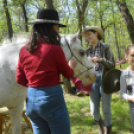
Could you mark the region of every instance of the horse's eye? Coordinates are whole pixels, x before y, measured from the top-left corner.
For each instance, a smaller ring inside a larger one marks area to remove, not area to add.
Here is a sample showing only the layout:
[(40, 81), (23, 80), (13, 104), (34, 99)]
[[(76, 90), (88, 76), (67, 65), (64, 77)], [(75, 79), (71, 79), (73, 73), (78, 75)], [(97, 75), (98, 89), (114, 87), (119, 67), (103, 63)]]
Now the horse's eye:
[(85, 52), (84, 50), (80, 50), (79, 52), (81, 56), (84, 56)]

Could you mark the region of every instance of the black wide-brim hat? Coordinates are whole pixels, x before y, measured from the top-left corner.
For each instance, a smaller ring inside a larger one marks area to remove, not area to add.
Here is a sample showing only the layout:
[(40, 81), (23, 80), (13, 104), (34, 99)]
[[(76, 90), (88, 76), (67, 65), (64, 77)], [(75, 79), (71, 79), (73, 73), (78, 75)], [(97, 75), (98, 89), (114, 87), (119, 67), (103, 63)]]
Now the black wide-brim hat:
[(104, 77), (102, 82), (102, 86), (104, 93), (109, 94), (111, 94), (120, 90), (120, 79), (121, 71), (117, 69), (112, 69), (108, 71)]
[(59, 16), (57, 11), (53, 9), (40, 9), (37, 13), (37, 20), (36, 18), (35, 22), (28, 23), (29, 25), (32, 24), (32, 25), (35, 24), (44, 24), (42, 23), (47, 24), (55, 24), (60, 26), (58, 27), (66, 27), (66, 25), (60, 24), (59, 20)]

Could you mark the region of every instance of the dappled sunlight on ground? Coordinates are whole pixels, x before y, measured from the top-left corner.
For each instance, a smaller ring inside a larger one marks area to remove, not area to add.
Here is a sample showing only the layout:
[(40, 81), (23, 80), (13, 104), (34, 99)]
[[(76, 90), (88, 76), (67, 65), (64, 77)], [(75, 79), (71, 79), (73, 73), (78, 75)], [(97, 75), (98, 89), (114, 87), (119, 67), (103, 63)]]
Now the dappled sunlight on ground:
[[(98, 127), (96, 123), (94, 121), (92, 115), (91, 117), (90, 109), (89, 96), (79, 97), (75, 96), (70, 94), (64, 93), (64, 97), (66, 102), (69, 113), (71, 125), (71, 134), (98, 134)], [(113, 129), (112, 134), (132, 134), (132, 127), (130, 119), (128, 103), (121, 98), (120, 96), (120, 92), (116, 92), (118, 93), (114, 93), (112, 97), (112, 101), (111, 106), (113, 118), (112, 125), (113, 123)], [(31, 129), (25, 129), (25, 133), (28, 134), (32, 134), (30, 130)], [(104, 118), (102, 112), (102, 107), (101, 110), (102, 118)]]
[[(65, 100), (67, 104), (68, 109), (71, 123), (71, 128), (72, 134), (98, 134), (98, 127), (96, 123), (94, 121), (92, 116), (91, 115), (90, 111), (89, 96), (79, 97), (64, 93)], [(112, 95), (112, 101), (111, 106), (113, 118), (112, 124), (113, 122), (113, 129), (112, 134), (132, 134), (132, 127), (130, 119), (128, 103), (121, 98), (120, 96), (120, 92), (117, 92)], [(102, 118), (104, 118), (103, 114), (102, 113), (102, 107), (101, 110)]]

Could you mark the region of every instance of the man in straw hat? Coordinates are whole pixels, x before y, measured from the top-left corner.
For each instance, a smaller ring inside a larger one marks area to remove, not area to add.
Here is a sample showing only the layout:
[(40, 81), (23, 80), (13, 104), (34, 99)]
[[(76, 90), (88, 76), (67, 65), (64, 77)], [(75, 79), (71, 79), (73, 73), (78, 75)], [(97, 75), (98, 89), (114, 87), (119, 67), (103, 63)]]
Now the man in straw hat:
[[(87, 56), (92, 58), (92, 60), (94, 63), (94, 68), (96, 72), (97, 77), (95, 82), (93, 83), (92, 88), (89, 94), (90, 94), (90, 106), (91, 112), (95, 121), (98, 124), (99, 128), (99, 134), (111, 134), (112, 124), (112, 117), (110, 104), (111, 102), (111, 94), (105, 94), (102, 89), (102, 81), (107, 71), (111, 69), (114, 69), (115, 65), (113, 53), (112, 53), (110, 48), (109, 45), (106, 44), (99, 41), (103, 38), (103, 31), (101, 27), (97, 26), (86, 26), (82, 33), (82, 36), (86, 38), (86, 39), (91, 45), (87, 50)], [(102, 96), (102, 108), (105, 119), (103, 124), (103, 122), (100, 113), (100, 101)], [(105, 128), (104, 126), (105, 124)]]
[(77, 62), (73, 60), (69, 60), (69, 63), (67, 63), (64, 53), (60, 45), (59, 27), (65, 27), (65, 25), (59, 23), (59, 19), (58, 12), (52, 9), (42, 9), (37, 12), (37, 18), (34, 22), (29, 24), (33, 24), (33, 28), (31, 33), (30, 42), (25, 45), (25, 46), (21, 48), (19, 55), (18, 68), (17, 66), (16, 82), (24, 86), (28, 86), (27, 99), (26, 110), (26, 114), (30, 119), (32, 123), (34, 134), (71, 134), (70, 127), (70, 121), (68, 111), (65, 103), (62, 89), (60, 79), (60, 73), (65, 77), (70, 79), (70, 78), (74, 77), (74, 72), (73, 70), (76, 66)]

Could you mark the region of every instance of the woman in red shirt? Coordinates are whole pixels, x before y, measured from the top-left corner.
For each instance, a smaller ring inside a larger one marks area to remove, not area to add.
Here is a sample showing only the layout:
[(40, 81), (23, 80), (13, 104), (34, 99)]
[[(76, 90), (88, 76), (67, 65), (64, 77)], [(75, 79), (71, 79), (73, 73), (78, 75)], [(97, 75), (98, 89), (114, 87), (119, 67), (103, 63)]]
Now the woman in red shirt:
[(70, 79), (75, 75), (73, 70), (77, 64), (75, 60), (71, 60), (67, 64), (64, 53), (60, 45), (59, 27), (64, 27), (66, 26), (59, 23), (59, 19), (58, 12), (52, 9), (43, 9), (38, 11), (36, 20), (33, 24), (33, 27), (29, 43), (22, 47), (19, 54), (19, 58), (16, 77), (16, 82), (24, 86), (28, 86), (27, 100), (26, 109), (26, 113), (29, 117), (32, 123), (34, 134), (70, 134), (70, 123), (69, 116), (66, 105), (64, 100), (62, 88), (61, 89), (60, 74), (61, 74), (65, 77)]

